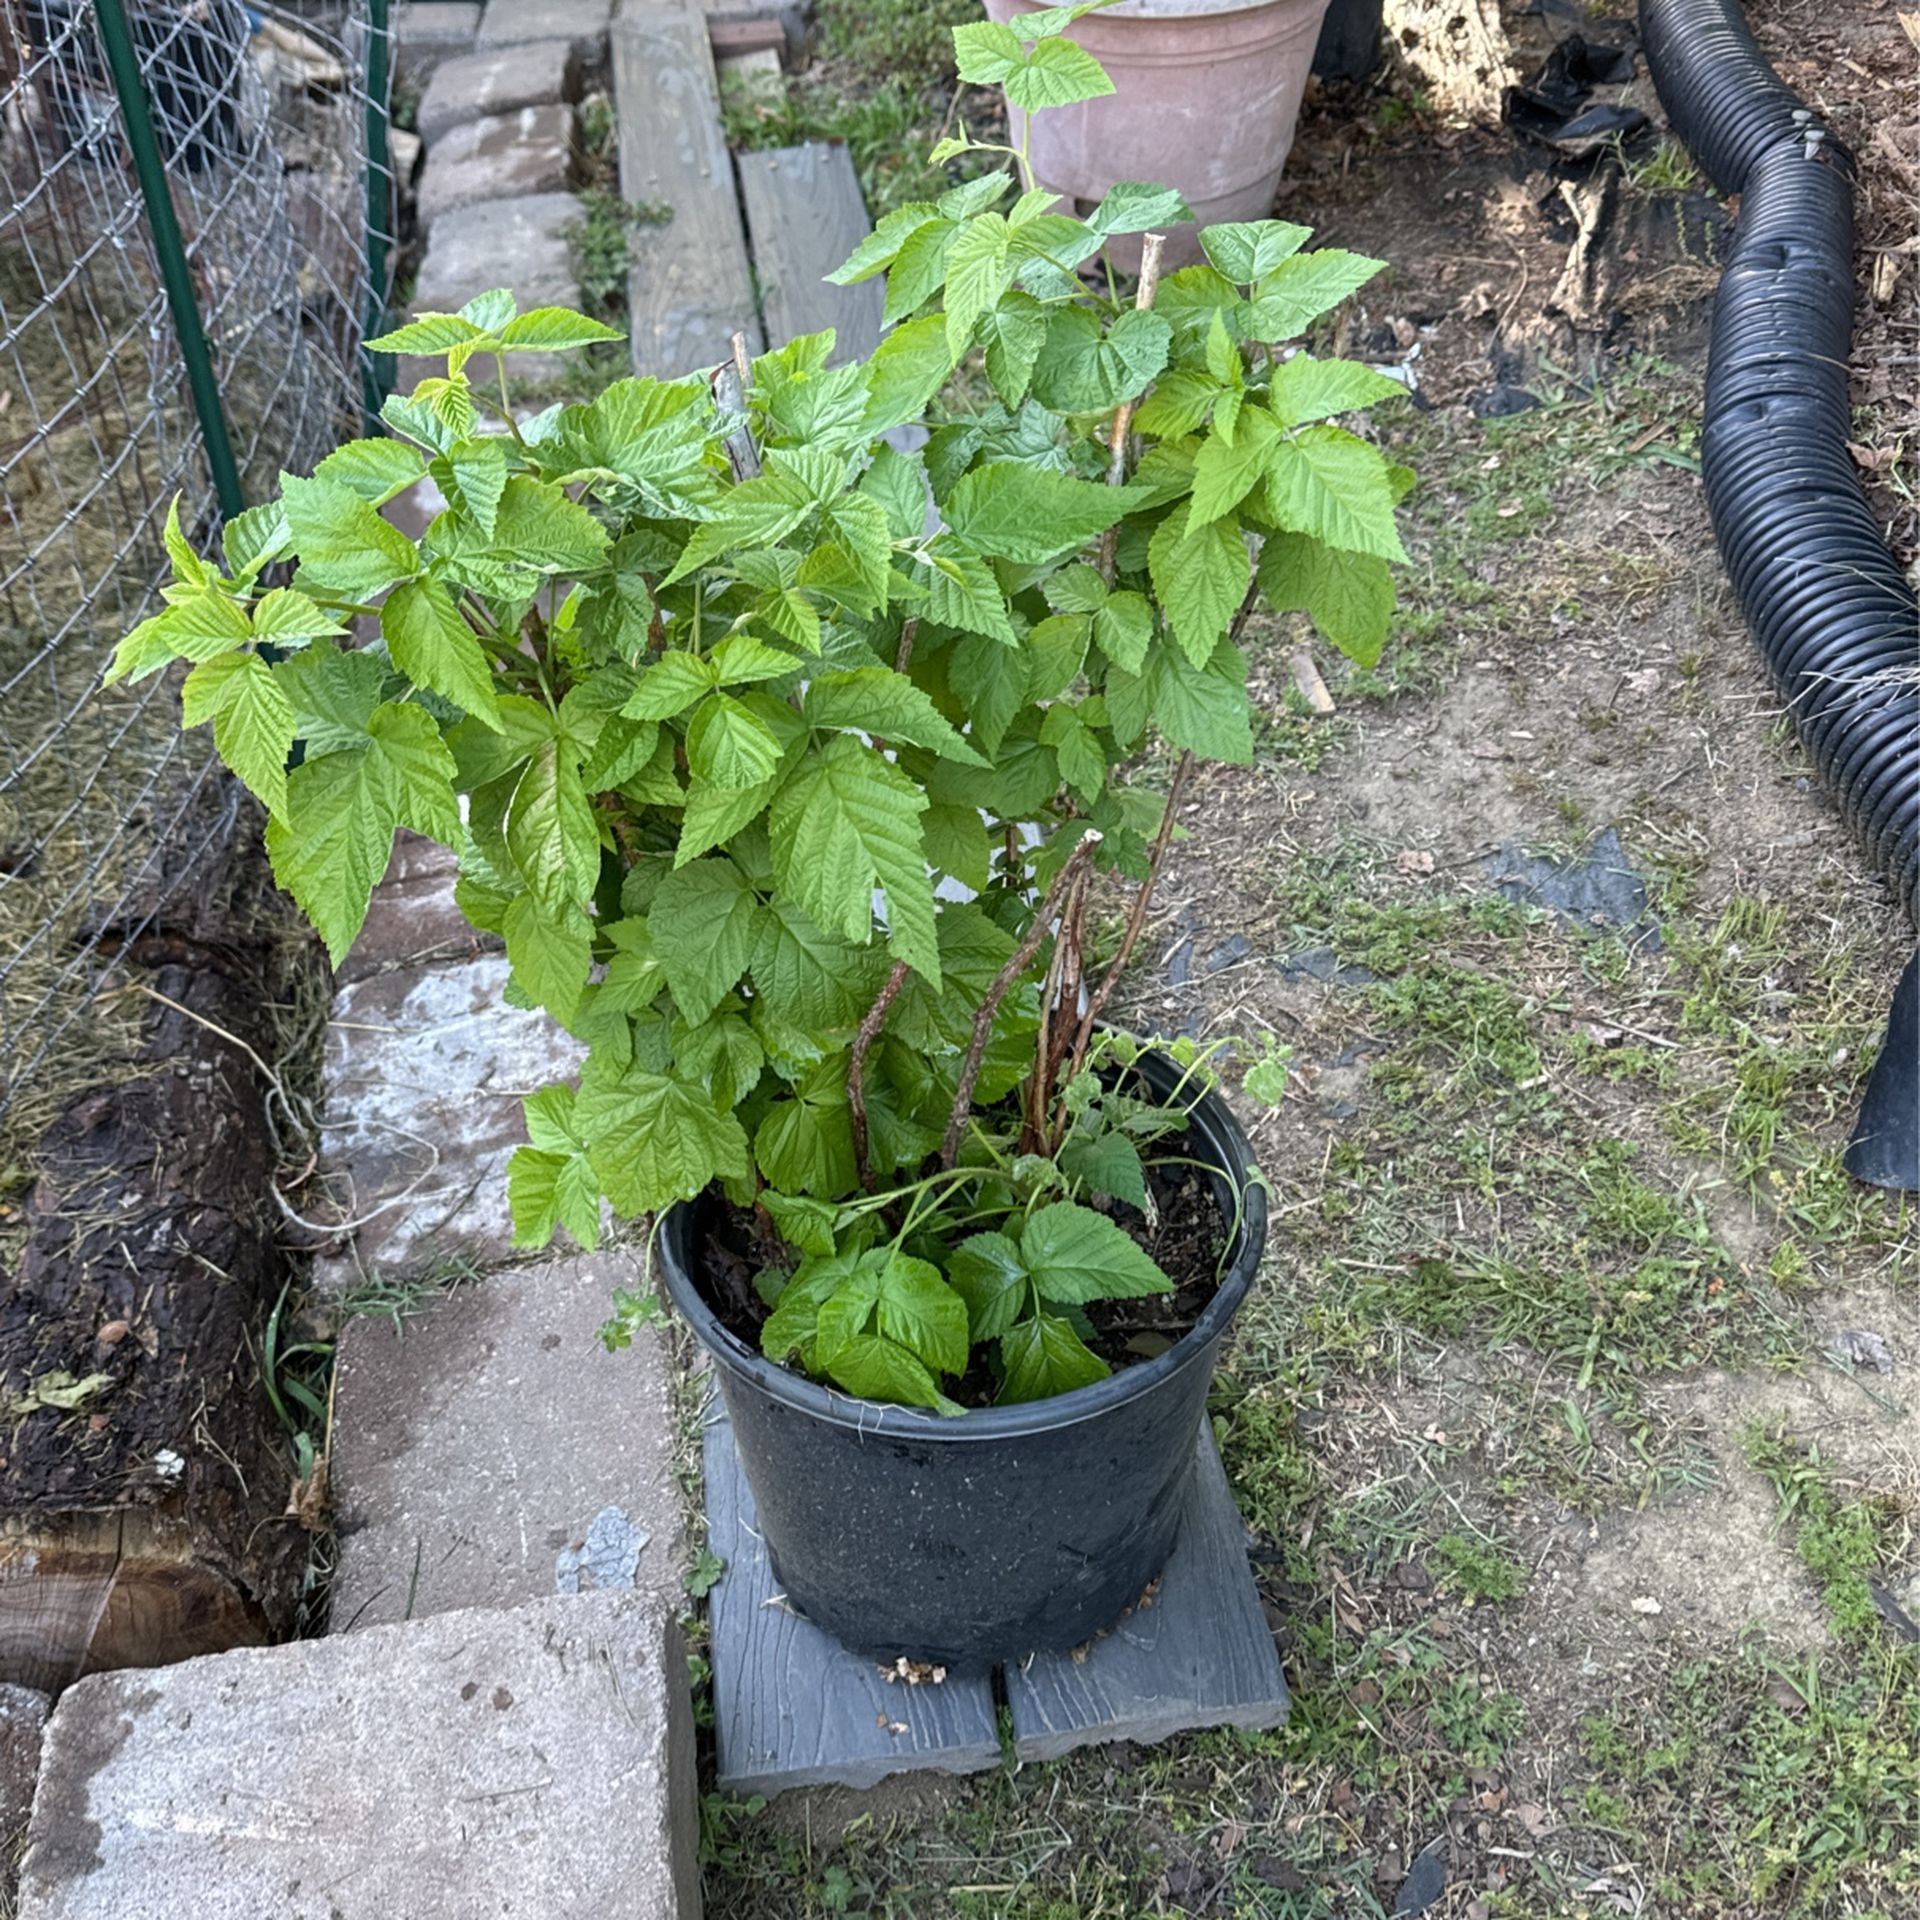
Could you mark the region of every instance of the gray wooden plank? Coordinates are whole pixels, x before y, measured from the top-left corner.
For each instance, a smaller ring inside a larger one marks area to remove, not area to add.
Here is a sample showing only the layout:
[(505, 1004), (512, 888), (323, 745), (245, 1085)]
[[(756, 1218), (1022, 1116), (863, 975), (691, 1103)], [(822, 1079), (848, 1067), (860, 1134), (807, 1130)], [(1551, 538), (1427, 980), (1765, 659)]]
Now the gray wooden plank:
[(728, 1423), (722, 1417), (706, 1428), (704, 1450), (709, 1545), (727, 1564), (709, 1597), (718, 1784), (725, 1793), (773, 1795), (790, 1788), (828, 1783), (867, 1788), (893, 1773), (921, 1768), (960, 1773), (990, 1769), (1002, 1761), (990, 1682), (951, 1678), (939, 1684), (888, 1683), (874, 1662), (855, 1656), (787, 1607), (779, 1596)]
[(666, 5), (650, 11), (622, 13), (612, 30), (613, 74), (618, 115), (621, 192), (631, 202), (664, 204), (672, 210), (671, 220), (633, 232), (629, 303), (634, 368), (641, 373), (671, 378), (727, 360), (732, 333), (745, 331), (751, 351), (760, 351), (762, 339), (733, 169), (722, 127), (714, 68), (703, 16), (690, 7)]
[(1203, 1428), (1181, 1539), (1149, 1605), (1144, 1603), (1109, 1633), (1073, 1655), (1041, 1655), (1004, 1671), (1020, 1760), (1049, 1760), (1085, 1744), (1124, 1739), (1148, 1744), (1194, 1728), (1223, 1725), (1267, 1729), (1285, 1722), (1289, 1694), (1246, 1556), (1246, 1535), (1210, 1432)]
[(833, 327), (837, 333), (835, 360), (866, 356), (879, 343), (884, 293), (879, 277), (848, 288), (831, 285), (824, 276), (842, 264), (871, 228), (850, 156), (845, 146), (812, 141), (804, 145), (742, 154), (737, 163), (769, 344), (777, 348), (791, 338)]

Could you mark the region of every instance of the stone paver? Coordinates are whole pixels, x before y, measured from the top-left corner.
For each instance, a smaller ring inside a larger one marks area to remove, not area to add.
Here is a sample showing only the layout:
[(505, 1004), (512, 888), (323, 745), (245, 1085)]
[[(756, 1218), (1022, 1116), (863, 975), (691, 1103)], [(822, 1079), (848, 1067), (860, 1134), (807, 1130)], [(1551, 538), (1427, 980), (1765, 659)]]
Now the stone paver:
[(25, 1687), (0, 1684), (0, 1913), (11, 1913), (16, 1870), (33, 1800), (49, 1703), (46, 1695)]
[(401, 0), (393, 14), (393, 34), (397, 45), (406, 50), (423, 49), (439, 52), (471, 44), (478, 32), (482, 10), (478, 0)]
[(568, 103), (578, 97), (581, 66), (571, 42), (563, 39), (505, 47), (486, 47), (442, 61), (435, 69), (419, 105), (417, 123), (419, 134), (430, 146), (459, 125), (488, 116), (514, 112), (528, 106)]
[[(456, 311), (475, 294), (505, 284), (513, 290), (523, 311), (541, 305), (578, 306), (579, 292), (569, 250), (568, 229), (582, 217), (581, 203), (570, 193), (539, 193), (475, 203), (442, 214), (434, 225), (431, 244), (419, 274), (410, 307), (411, 312)], [(564, 376), (579, 366), (579, 355), (517, 354), (511, 358), (511, 379), (519, 386), (533, 388)], [(399, 391), (408, 392), (419, 378), (445, 372), (444, 359), (402, 357), (395, 372)], [(468, 371), (477, 389), (492, 393), (496, 377), (492, 355), (469, 362)]]
[(505, 1162), (525, 1137), (520, 1102), (524, 1095), (576, 1071), (583, 1051), (543, 1014), (512, 1008), (502, 998), (510, 972), (504, 956), (484, 955), (465, 962), (375, 975), (348, 987), (336, 998), (326, 1038), (327, 1125), (321, 1155), (342, 1201), (362, 1221), (351, 1248), (318, 1261), (314, 1279), (323, 1290), (337, 1291), (378, 1266), (392, 1273), (454, 1252), (490, 1263), (511, 1258), (511, 1225), (506, 1199)]
[(454, 904), (452, 889), (457, 870), (457, 856), (450, 850), (402, 828), (385, 879), (375, 891), (363, 929), (336, 977), (343, 986), (402, 968), (415, 968), (427, 961), (467, 960), (498, 947), (498, 942), (474, 929)]
[(584, 1255), (489, 1275), (442, 1297), (401, 1321), (363, 1316), (347, 1323), (339, 1344), (332, 1479), (340, 1537), (332, 1616), (336, 1632), (472, 1606), (506, 1607), (554, 1593), (636, 1585), (669, 1601), (680, 1593), (685, 1569), (679, 1499), (672, 1470), (673, 1420), (668, 1357), (658, 1336), (643, 1328), (631, 1349), (610, 1355), (596, 1337), (617, 1286), (642, 1288), (639, 1260), (622, 1252)]
[(614, 0), (488, 0), (479, 35), (480, 44), (488, 45), (563, 37), (574, 41), (583, 52), (596, 53), (602, 49), (614, 9)]
[(698, 1920), (694, 1746), (684, 1650), (667, 1610), (630, 1592), (555, 1599), (501, 1613), (461, 1612), (394, 1627), (85, 1678), (65, 1693), (48, 1727), (44, 1767), (22, 1874), (20, 1920), (600, 1920)]
[[(442, 215), (472, 203), (562, 192), (568, 186), (573, 146), (573, 112), (562, 103), (524, 107), (513, 113), (490, 115), (452, 128), (430, 146), (418, 189), (417, 214), (422, 228), (431, 232)], [(513, 259), (501, 250), (495, 260), (511, 269)]]

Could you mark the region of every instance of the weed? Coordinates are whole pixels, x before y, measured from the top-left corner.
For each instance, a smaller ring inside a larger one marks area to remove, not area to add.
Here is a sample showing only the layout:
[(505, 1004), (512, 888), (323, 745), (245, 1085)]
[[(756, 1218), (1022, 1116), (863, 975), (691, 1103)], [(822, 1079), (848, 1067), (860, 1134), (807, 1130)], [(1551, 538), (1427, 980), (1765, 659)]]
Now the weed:
[(1470, 1602), (1512, 1600), (1525, 1588), (1526, 1572), (1494, 1544), (1459, 1533), (1448, 1533), (1432, 1543), (1427, 1556), (1441, 1565), (1443, 1585)]

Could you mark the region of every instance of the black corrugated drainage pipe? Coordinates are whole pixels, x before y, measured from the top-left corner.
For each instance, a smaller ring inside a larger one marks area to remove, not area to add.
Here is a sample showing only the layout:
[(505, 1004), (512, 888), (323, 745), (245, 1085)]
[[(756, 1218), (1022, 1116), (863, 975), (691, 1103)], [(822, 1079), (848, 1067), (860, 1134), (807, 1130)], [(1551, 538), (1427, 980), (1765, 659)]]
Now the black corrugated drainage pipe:
[[(1653, 79), (1672, 126), (1721, 191), (1740, 196), (1735, 243), (1716, 295), (1703, 415), (1702, 479), (1715, 533), (1743, 611), (1805, 744), (1863, 847), (1920, 926), (1920, 608), (1867, 503), (1849, 455), (1848, 363), (1853, 320), (1853, 158), (1774, 72), (1747, 28), (1737, 0), (1639, 0), (1642, 37)], [(1920, 1191), (1920, 955), (1905, 971), (1845, 1162), (1856, 1178), (1885, 1187)]]

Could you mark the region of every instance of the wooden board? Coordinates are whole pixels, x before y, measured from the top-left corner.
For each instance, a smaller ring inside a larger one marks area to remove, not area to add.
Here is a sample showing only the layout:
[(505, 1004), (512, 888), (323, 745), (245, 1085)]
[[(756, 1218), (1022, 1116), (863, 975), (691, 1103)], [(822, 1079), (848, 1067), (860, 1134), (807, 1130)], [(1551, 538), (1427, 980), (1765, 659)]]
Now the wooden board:
[(722, 1793), (774, 1795), (789, 1788), (831, 1784), (865, 1788), (898, 1771), (930, 1768), (959, 1773), (990, 1769), (1002, 1761), (990, 1682), (983, 1678), (917, 1686), (887, 1681), (873, 1662), (850, 1653), (787, 1607), (780, 1598), (728, 1423), (721, 1417), (706, 1429), (704, 1450), (709, 1546), (727, 1565), (710, 1597), (718, 1782)]
[(744, 331), (750, 351), (759, 352), (762, 340), (732, 164), (721, 123), (717, 85), (704, 17), (690, 8), (665, 6), (653, 11), (623, 14), (612, 30), (613, 73), (618, 115), (621, 193), (628, 201), (669, 206), (672, 219), (634, 230), (628, 288), (634, 371), (668, 379), (727, 360), (731, 335)]
[(1041, 1655), (1004, 1671), (1019, 1760), (1050, 1760), (1085, 1744), (1117, 1740), (1152, 1743), (1195, 1728), (1223, 1725), (1260, 1729), (1281, 1725), (1289, 1714), (1289, 1694), (1247, 1559), (1245, 1532), (1210, 1432), (1203, 1428), (1183, 1533), (1156, 1593), (1110, 1632), (1074, 1655)]
[(813, 141), (806, 145), (742, 154), (737, 163), (770, 346), (777, 347), (796, 336), (833, 328), (837, 331), (835, 361), (867, 355), (879, 342), (884, 293), (878, 277), (849, 288), (830, 285), (823, 276), (840, 266), (871, 228), (848, 150), (840, 145)]

